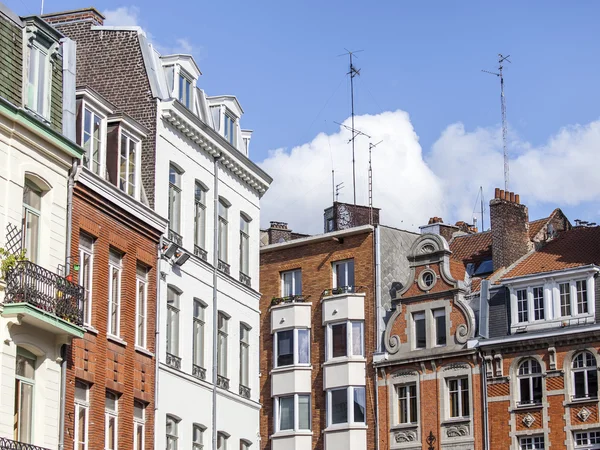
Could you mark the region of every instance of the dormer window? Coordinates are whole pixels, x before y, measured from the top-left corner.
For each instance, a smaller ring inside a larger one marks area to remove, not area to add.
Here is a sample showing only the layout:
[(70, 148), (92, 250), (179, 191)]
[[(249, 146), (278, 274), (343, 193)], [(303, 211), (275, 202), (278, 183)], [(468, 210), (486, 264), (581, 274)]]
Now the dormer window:
[(226, 112), (224, 115), (224, 137), (231, 145), (235, 147), (235, 119), (231, 115)]
[(137, 180), (138, 176), (137, 163), (137, 158), (139, 142), (128, 133), (124, 131), (121, 132), (120, 153), (120, 165), (119, 186), (121, 190), (132, 196), (137, 197), (137, 192), (136, 188), (138, 184)]
[(26, 103), (27, 107), (41, 116), (48, 119), (50, 115), (50, 98), (51, 76), (51, 64), (49, 56), (49, 49), (37, 41), (33, 41), (29, 49), (28, 71), (27, 82), (27, 96)]
[(191, 109), (192, 101), (192, 94), (193, 84), (187, 76), (180, 72), (179, 76), (178, 91), (178, 97), (179, 101), (189, 109)]
[(105, 118), (86, 105), (84, 108), (81, 144), (85, 151), (83, 163), (90, 170), (97, 175), (101, 175), (100, 169), (102, 164), (101, 157), (104, 148), (105, 124)]

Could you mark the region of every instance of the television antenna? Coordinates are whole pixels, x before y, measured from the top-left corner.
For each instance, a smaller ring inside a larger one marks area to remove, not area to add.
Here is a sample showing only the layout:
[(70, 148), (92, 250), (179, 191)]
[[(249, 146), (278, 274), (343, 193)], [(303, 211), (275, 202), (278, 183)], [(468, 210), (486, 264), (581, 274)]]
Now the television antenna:
[(483, 72), (494, 75), (500, 78), (501, 92), (501, 104), (502, 126), (503, 152), (504, 156), (504, 177), (505, 191), (508, 192), (509, 188), (509, 164), (507, 146), (507, 133), (506, 110), (506, 106), (504, 90), (503, 65), (505, 61), (511, 63), (509, 59), (510, 55), (506, 55), (498, 54), (498, 59), (499, 65), (498, 72), (493, 72), (485, 70), (481, 70)]
[(339, 195), (340, 190), (344, 188), (344, 182), (338, 183), (340, 184), (335, 185), (335, 201), (337, 202)]
[(371, 156), (373, 147), (374, 148), (384, 141), (382, 140), (375, 144), (369, 143), (369, 152), (368, 175), (369, 199), (369, 224), (373, 226), (373, 197), (372, 190), (373, 192), (372, 185), (372, 160)]

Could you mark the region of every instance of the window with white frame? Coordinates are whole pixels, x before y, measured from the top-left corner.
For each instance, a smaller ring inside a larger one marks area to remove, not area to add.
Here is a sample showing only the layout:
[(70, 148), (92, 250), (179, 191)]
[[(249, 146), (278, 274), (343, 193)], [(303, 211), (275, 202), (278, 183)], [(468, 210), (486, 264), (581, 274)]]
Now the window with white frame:
[(146, 405), (142, 402), (134, 399), (134, 450), (144, 450), (145, 448), (144, 444), (145, 438), (145, 411)]
[(398, 400), (398, 413), (397, 422), (400, 424), (418, 423), (418, 411), (417, 390), (416, 383), (411, 383), (397, 386), (396, 389)]
[(74, 438), (75, 446), (75, 450), (88, 450), (88, 439), (89, 406), (89, 385), (79, 380), (75, 380), (75, 405), (74, 430), (75, 434)]
[(218, 258), (223, 262), (227, 263), (228, 233), (228, 212), (229, 204), (225, 200), (220, 198), (218, 208)]
[(217, 450), (227, 450), (227, 441), (229, 437), (230, 436), (222, 432), (218, 432), (217, 435)]
[(48, 48), (37, 41), (32, 40), (28, 48), (29, 53), (28, 64), (26, 99), (26, 106), (30, 109), (46, 119), (50, 119), (51, 86), (52, 68), (52, 63), (50, 59), (50, 52)]
[(243, 439), (241, 439), (240, 442), (240, 450), (250, 450), (251, 444), (251, 442), (247, 440)]
[(578, 314), (583, 314), (588, 313), (587, 285), (586, 280), (577, 280), (576, 283), (576, 288), (577, 308)]
[(119, 184), (120, 189), (129, 195), (138, 198), (137, 189), (138, 182), (137, 163), (137, 159), (138, 149), (140, 142), (129, 134), (125, 132), (121, 132), (120, 157)]
[(249, 387), (249, 374), (250, 340), (250, 327), (244, 324), (240, 324), (240, 359), (239, 378), (241, 386)]
[(194, 244), (201, 249), (205, 249), (206, 243), (205, 241), (206, 237), (206, 198), (207, 188), (200, 182), (196, 181), (195, 186), (195, 204), (194, 227)]
[(519, 405), (528, 405), (541, 403), (542, 399), (542, 370), (539, 362), (533, 359), (527, 359), (520, 364), (518, 370), (519, 394)]
[(559, 283), (559, 290), (561, 313), (562, 317), (585, 314), (589, 314), (589, 307), (587, 287), (587, 280), (583, 279), (584, 280), (572, 280), (567, 282)]
[(561, 316), (564, 317), (571, 316), (572, 314), (571, 296), (570, 289), (570, 283), (559, 283), (559, 291), (561, 312)]
[(88, 235), (80, 232), (79, 243), (79, 284), (83, 287), (84, 295), (81, 301), (81, 308), (83, 312), (84, 323), (91, 326), (92, 297), (93, 275), (94, 245), (94, 239)]
[(545, 450), (544, 436), (527, 436), (519, 438), (519, 450)]
[(118, 398), (117, 394), (110, 391), (106, 391), (105, 400), (105, 450), (116, 450), (118, 445)]
[(194, 299), (193, 310), (193, 364), (198, 367), (204, 367), (204, 343), (205, 321), (206, 304), (198, 299)]
[(296, 328), (294, 329), (282, 330), (275, 333), (274, 343), (275, 367), (283, 367), (293, 365), (310, 364), (310, 333), (309, 329)]
[(191, 109), (193, 98), (193, 84), (189, 77), (180, 72), (179, 77), (179, 91), (178, 100), (189, 109)]
[(198, 424), (193, 424), (192, 437), (192, 450), (201, 450), (205, 447), (203, 445), (204, 437), (204, 432), (207, 428), (202, 425)]
[(426, 319), (425, 312), (421, 311), (422, 312), (416, 312), (412, 314), (413, 325), (414, 333), (414, 347), (417, 349), (422, 349), (426, 348), (427, 344), (427, 340), (426, 336), (427, 334)]
[(25, 179), (23, 191), (23, 221), (22, 225), (23, 235), (23, 248), (26, 252), (26, 256), (28, 260), (34, 263), (38, 262), (40, 238), (41, 208), (42, 190), (34, 183), (30, 179)]
[(180, 420), (172, 416), (168, 415), (166, 417), (166, 450), (178, 450), (178, 427)]
[(449, 403), (449, 414), (450, 418), (470, 417), (469, 385), (468, 377), (462, 377), (460, 378), (448, 379), (447, 384)]
[(327, 360), (343, 357), (360, 357), (364, 356), (364, 323), (361, 321), (346, 321), (344, 322), (329, 323), (327, 326)]
[(528, 309), (528, 296), (527, 289), (520, 289), (516, 291), (517, 303), (518, 322), (528, 322), (528, 316), (529, 318)]
[(227, 375), (227, 351), (228, 329), (228, 325), (229, 317), (222, 312), (218, 312), (218, 321), (217, 364), (217, 372), (219, 376), (226, 377)]
[(37, 359), (35, 355), (21, 347), (17, 347), (17, 351), (15, 363), (15, 391), (14, 414), (14, 424), (15, 440), (25, 443), (32, 443), (33, 422), (34, 404), (35, 377)]
[(179, 323), (180, 301), (180, 292), (171, 286), (167, 286), (167, 335), (166, 352), (171, 355), (179, 356)]
[(113, 249), (110, 249), (109, 256), (109, 288), (108, 311), (108, 333), (114, 336), (119, 336), (120, 332), (120, 310), (121, 288), (122, 264), (122, 255)]
[(365, 394), (365, 387), (360, 387), (351, 386), (338, 389), (332, 389), (327, 391), (327, 425), (352, 424), (365, 424), (365, 407), (366, 403)]
[(311, 427), (311, 398), (309, 394), (294, 394), (287, 396), (274, 397), (275, 409), (275, 432), (286, 431), (310, 431)]
[(241, 213), (240, 218), (240, 272), (246, 275), (249, 275), (249, 253), (250, 239), (249, 232), (250, 222), (250, 218)]
[(170, 230), (176, 233), (180, 233), (181, 223), (181, 178), (182, 172), (171, 163), (169, 170), (169, 199), (168, 212), (169, 226)]
[(355, 287), (354, 268), (354, 262), (353, 258), (348, 260), (335, 262), (333, 263), (334, 285), (334, 289), (342, 290), (344, 292), (353, 292)]
[(227, 141), (234, 147), (236, 143), (235, 132), (236, 128), (235, 126), (236, 122), (234, 118), (225, 112), (224, 117), (224, 136)]
[(302, 294), (302, 273), (300, 268), (295, 270), (287, 271), (281, 273), (281, 293), (283, 297), (287, 297)]
[(573, 399), (598, 398), (598, 379), (597, 364), (595, 356), (590, 351), (584, 351), (579, 353), (573, 358), (572, 367), (573, 389)]
[(581, 432), (574, 432), (574, 438), (575, 448), (578, 449), (592, 450), (596, 450), (600, 449), (600, 431), (583, 431)]
[(148, 278), (148, 270), (146, 266), (138, 263), (136, 269), (136, 345), (145, 348), (147, 340), (147, 300)]
[(533, 287), (532, 290), (533, 310), (534, 316), (534, 320), (544, 320), (545, 316), (544, 309), (544, 287)]
[(102, 153), (105, 142), (105, 122), (106, 118), (102, 116), (86, 105), (83, 111), (81, 133), (81, 145), (85, 151), (83, 162), (84, 166), (97, 175), (102, 176), (101, 170), (102, 160)]

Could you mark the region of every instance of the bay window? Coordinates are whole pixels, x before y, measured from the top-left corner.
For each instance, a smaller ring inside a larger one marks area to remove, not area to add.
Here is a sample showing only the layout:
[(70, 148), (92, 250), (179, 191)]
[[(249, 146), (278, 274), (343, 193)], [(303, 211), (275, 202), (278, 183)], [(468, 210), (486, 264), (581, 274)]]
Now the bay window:
[(344, 322), (329, 323), (327, 326), (327, 356), (326, 360), (343, 357), (360, 357), (364, 355), (364, 323), (361, 321), (348, 321)]
[(447, 380), (447, 384), (449, 403), (449, 416), (453, 418), (470, 417), (469, 385), (469, 381), (467, 377), (461, 377)]
[(275, 367), (283, 367), (293, 365), (306, 364), (310, 364), (310, 333), (309, 329), (294, 328), (296, 329), (283, 330), (276, 332), (274, 341)]
[(418, 419), (418, 414), (417, 412), (418, 408), (416, 383), (397, 386), (398, 406), (398, 418), (397, 422), (400, 424), (404, 424), (417, 423)]
[(139, 142), (126, 132), (121, 132), (120, 153), (119, 187), (119, 188), (131, 196), (138, 198), (137, 189), (138, 182), (137, 163)]
[(102, 176), (101, 170), (102, 162), (102, 154), (105, 143), (105, 118), (92, 109), (86, 104), (83, 111), (83, 121), (81, 129), (82, 134), (80, 142), (85, 151), (83, 162), (84, 166), (98, 176)]
[(343, 424), (364, 424), (366, 416), (365, 407), (366, 406), (365, 391), (365, 387), (358, 387), (351, 386), (338, 389), (332, 389), (327, 391), (327, 426)]
[(275, 397), (274, 401), (275, 405), (275, 432), (286, 431), (311, 431), (311, 398), (309, 394), (293, 394), (288, 396)]
[(287, 297), (302, 294), (302, 273), (300, 269), (295, 270), (287, 271), (281, 273), (281, 289), (283, 297)]

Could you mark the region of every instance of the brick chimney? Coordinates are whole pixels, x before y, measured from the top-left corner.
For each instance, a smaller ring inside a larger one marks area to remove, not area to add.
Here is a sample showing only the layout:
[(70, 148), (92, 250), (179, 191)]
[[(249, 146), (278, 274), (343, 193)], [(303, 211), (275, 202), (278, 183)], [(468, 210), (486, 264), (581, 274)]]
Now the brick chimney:
[(437, 216), (429, 218), (428, 225), (420, 226), (421, 234), (428, 234), (426, 233), (436, 234), (442, 236), (448, 243), (452, 238), (453, 234), (459, 230), (459, 227), (444, 223), (442, 218)]
[(520, 203), (519, 195), (496, 188), (494, 198), (490, 202), (490, 213), (492, 240), (493, 268), (497, 270), (503, 267), (507, 267), (525, 254), (530, 250), (528, 208)]
[(93, 7), (46, 14), (45, 13), (42, 17), (45, 21), (53, 25), (63, 24), (63, 23), (86, 22), (90, 22), (94, 25), (102, 26), (106, 17)]
[(268, 244), (274, 244), (279, 243), (286, 242), (292, 239), (292, 230), (288, 228), (288, 224), (284, 222), (271, 221), (268, 229), (267, 230), (268, 240)]

